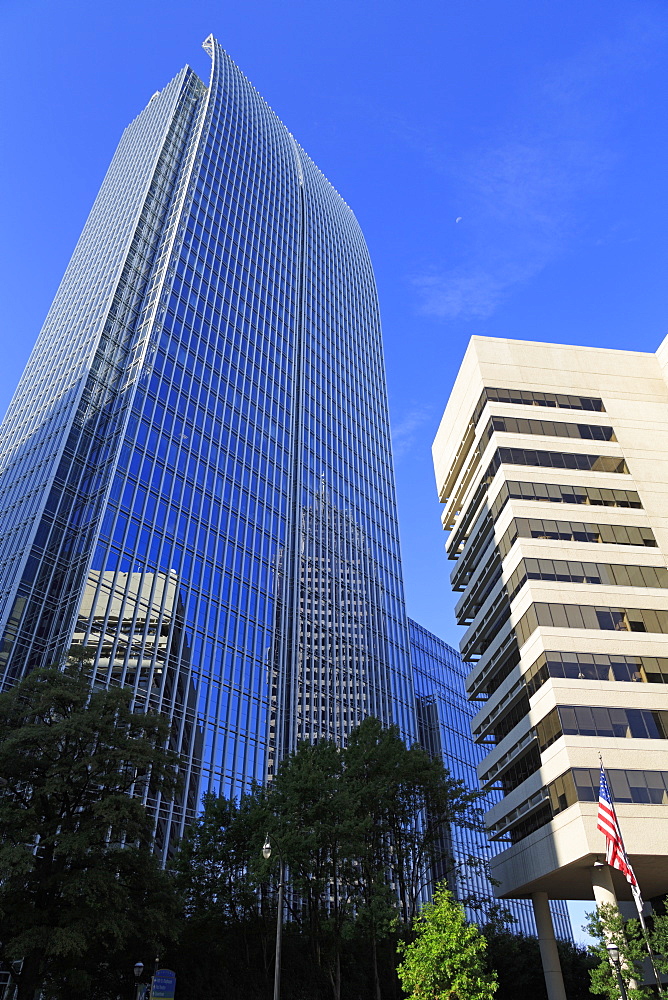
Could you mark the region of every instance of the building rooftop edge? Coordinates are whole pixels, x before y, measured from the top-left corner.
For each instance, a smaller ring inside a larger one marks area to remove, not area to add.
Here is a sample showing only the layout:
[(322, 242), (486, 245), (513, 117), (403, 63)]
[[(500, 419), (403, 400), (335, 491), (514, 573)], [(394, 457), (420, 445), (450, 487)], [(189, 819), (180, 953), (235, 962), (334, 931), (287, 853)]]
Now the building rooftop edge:
[(579, 344), (572, 344), (554, 341), (523, 338), (497, 337), (475, 334), (469, 338), (469, 344), (474, 341), (481, 341), (501, 343), (530, 345), (545, 348), (569, 349), (620, 354), (632, 354), (642, 356), (655, 356), (668, 341), (668, 334), (661, 342), (655, 351), (641, 351), (623, 348), (616, 348)]

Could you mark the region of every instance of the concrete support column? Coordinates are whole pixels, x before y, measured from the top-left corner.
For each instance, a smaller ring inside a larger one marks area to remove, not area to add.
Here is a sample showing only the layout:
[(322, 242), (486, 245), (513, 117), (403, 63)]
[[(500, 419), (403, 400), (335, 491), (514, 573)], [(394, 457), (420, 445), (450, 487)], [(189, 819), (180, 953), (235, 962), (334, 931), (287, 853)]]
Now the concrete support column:
[(551, 913), (549, 907), (549, 900), (546, 892), (536, 892), (531, 895), (537, 929), (541, 956), (548, 1000), (566, 1000), (566, 996)]
[[(604, 863), (596, 862), (592, 869), (592, 884), (597, 908), (607, 904), (618, 908), (618, 903), (612, 877), (610, 866)], [(634, 979), (630, 979), (629, 984), (632, 989), (637, 989), (638, 985)]]
[(592, 869), (592, 884), (597, 908), (606, 905), (611, 905), (617, 908), (617, 899), (610, 868), (607, 864), (596, 862)]

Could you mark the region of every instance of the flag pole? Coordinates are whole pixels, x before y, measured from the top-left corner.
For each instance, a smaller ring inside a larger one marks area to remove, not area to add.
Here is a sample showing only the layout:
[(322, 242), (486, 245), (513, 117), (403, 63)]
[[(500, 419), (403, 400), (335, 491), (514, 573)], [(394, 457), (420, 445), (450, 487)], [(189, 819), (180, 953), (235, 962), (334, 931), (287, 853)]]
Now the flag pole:
[[(612, 794), (609, 790), (601, 753), (599, 752), (601, 779), (599, 794), (599, 823), (598, 828), (606, 837), (606, 863), (611, 867), (615, 867), (623, 873), (630, 885), (633, 898), (637, 910), (642, 933), (648, 953), (655, 980), (658, 988), (659, 995), (663, 998), (664, 994), (643, 912), (644, 904), (638, 882), (627, 856)], [(600, 824), (600, 815), (602, 795), (601, 791), (604, 786), (608, 791), (606, 803), (614, 818), (614, 827), (616, 834), (616, 838), (611, 837), (608, 833)], [(611, 864), (610, 857), (615, 858), (619, 852), (622, 856), (624, 866)], [(615, 842), (616, 852), (612, 856), (610, 848)]]

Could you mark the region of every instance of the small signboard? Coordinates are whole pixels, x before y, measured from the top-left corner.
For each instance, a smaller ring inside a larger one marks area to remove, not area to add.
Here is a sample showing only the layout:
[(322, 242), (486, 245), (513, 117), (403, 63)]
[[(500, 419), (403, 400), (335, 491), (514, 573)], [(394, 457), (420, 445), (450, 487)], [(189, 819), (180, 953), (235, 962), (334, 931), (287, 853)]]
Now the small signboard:
[(154, 974), (150, 996), (150, 1000), (174, 1000), (176, 981), (176, 977), (173, 971), (165, 969), (160, 969)]

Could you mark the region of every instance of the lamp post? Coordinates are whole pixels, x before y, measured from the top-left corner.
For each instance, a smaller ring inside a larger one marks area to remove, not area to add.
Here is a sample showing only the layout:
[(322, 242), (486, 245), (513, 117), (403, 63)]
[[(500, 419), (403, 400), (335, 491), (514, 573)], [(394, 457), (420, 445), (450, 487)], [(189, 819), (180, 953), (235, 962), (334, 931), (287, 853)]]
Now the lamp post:
[(134, 994), (134, 1000), (138, 1000), (139, 995), (140, 983), (139, 981), (143, 971), (144, 967), (143, 962), (137, 962), (134, 966), (135, 985)]
[[(279, 863), (280, 867), (276, 937), (275, 966), (273, 1000), (280, 1000), (281, 953), (282, 933), (283, 900), (284, 884), (284, 873), (282, 856), (279, 847)], [(262, 850), (262, 854), (265, 859), (269, 859), (271, 855), (272, 851), (269, 835), (267, 832)]]
[(618, 946), (611, 942), (607, 942), (606, 946), (610, 960), (615, 972), (620, 993), (621, 1000), (629, 1000), (621, 972), (620, 958), (620, 954)]

